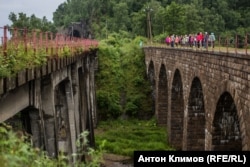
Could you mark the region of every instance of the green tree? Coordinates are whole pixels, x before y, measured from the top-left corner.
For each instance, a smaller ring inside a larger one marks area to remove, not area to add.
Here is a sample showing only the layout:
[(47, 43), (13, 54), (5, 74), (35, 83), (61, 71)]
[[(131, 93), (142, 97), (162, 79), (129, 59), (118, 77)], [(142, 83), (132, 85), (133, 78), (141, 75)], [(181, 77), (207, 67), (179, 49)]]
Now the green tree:
[(9, 20), (13, 23), (10, 26), (14, 28), (24, 29), (25, 27), (28, 30), (36, 29), (44, 31), (49, 31), (54, 32), (56, 31), (55, 27), (53, 23), (49, 22), (45, 16), (41, 19), (36, 17), (35, 14), (33, 14), (29, 17), (24, 13), (18, 13), (18, 15), (17, 15), (13, 12), (12, 11), (9, 15)]
[(12, 27), (25, 28), (29, 28), (30, 26), (29, 21), (29, 17), (26, 17), (28, 16), (24, 13), (23, 12), (19, 13), (18, 12), (18, 16), (13, 12), (12, 11), (9, 15), (9, 20), (12, 21)]
[(169, 33), (172, 34), (181, 34), (185, 33), (185, 19), (186, 21), (185, 9), (184, 7), (174, 2), (173, 2), (168, 6), (166, 8), (166, 16), (167, 24), (166, 28)]
[[(194, 4), (189, 4), (191, 5), (185, 5), (186, 16), (185, 23), (186, 33), (195, 33), (203, 31), (204, 23), (205, 22), (207, 21), (203, 18), (201, 16), (199, 12), (199, 11)], [(209, 23), (206, 24), (209, 25)]]
[(124, 31), (128, 31), (128, 27), (129, 27), (130, 20), (128, 16), (128, 8), (127, 3), (122, 2), (120, 3), (119, 3), (115, 5), (114, 5), (113, 9), (114, 13), (113, 21), (112, 22), (111, 27), (114, 32), (119, 32), (120, 30)]
[(113, 33), (105, 40), (101, 41), (99, 49), (99, 68), (96, 78), (97, 90), (96, 88), (97, 95), (97, 99), (98, 113), (102, 119), (109, 118), (116, 118), (124, 114), (132, 116), (136, 116), (140, 113), (145, 113), (150, 115), (151, 108), (150, 87), (146, 77), (145, 69), (144, 56), (140, 47), (139, 46), (139, 39), (144, 40), (143, 38), (139, 37), (134, 40), (132, 40), (128, 37), (127, 33)]

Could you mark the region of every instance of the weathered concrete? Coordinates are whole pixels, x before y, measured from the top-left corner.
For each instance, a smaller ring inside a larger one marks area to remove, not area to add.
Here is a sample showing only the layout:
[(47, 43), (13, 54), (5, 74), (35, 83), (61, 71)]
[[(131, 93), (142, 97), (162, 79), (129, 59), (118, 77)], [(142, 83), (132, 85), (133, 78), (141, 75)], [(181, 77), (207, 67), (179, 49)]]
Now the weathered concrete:
[[(50, 59), (47, 64), (39, 68), (23, 70), (15, 76), (10, 78), (0, 78), (0, 122), (8, 122), (9, 119), (21, 113), (21, 117), (17, 116), (23, 124), (24, 130), (32, 136), (33, 144), (36, 147), (46, 150), (49, 156), (55, 157), (61, 152), (71, 155), (77, 152), (76, 140), (81, 133), (86, 130), (90, 131), (90, 139), (94, 140), (94, 132), (92, 128), (94, 127), (96, 111), (95, 106), (95, 84), (94, 77), (96, 58), (96, 50), (92, 50), (76, 56), (58, 59)], [(92, 145), (95, 141), (90, 141)]]
[(168, 139), (171, 145), (178, 150), (250, 150), (250, 56), (244, 55), (236, 55), (228, 53), (221, 53), (183, 49), (154, 47), (145, 47), (144, 49), (147, 68), (147, 72), (152, 83), (154, 98), (155, 96), (155, 112), (159, 124), (167, 127), (168, 133)]

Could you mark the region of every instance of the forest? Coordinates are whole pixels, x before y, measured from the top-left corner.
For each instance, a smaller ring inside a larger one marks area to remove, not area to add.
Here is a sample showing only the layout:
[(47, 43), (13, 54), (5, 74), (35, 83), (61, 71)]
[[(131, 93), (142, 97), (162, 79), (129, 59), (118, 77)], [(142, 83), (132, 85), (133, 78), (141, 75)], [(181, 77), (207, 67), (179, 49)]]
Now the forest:
[[(130, 33), (131, 37), (142, 36), (147, 36), (147, 26), (150, 18), (152, 28), (152, 35), (155, 40), (163, 38), (167, 35), (174, 34), (184, 35), (185, 34), (200, 32), (213, 32), (218, 35), (229, 35), (237, 33), (242, 34), (250, 31), (250, 0), (125, 0), (127, 1), (119, 0), (68, 0), (59, 5), (53, 16), (53, 20), (56, 27), (67, 26), (72, 22), (77, 21), (83, 21), (88, 25), (89, 29), (96, 39), (101, 39), (105, 38), (111, 33), (124, 31)], [(147, 19), (147, 12), (151, 16)]]

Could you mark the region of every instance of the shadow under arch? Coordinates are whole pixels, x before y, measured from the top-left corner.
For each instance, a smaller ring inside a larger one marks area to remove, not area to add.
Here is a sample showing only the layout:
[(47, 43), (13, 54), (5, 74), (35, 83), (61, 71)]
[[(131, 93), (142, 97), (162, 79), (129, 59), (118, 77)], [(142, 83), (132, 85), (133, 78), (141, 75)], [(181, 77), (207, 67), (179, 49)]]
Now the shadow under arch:
[(156, 88), (155, 84), (156, 86), (155, 75), (155, 71), (153, 61), (150, 61), (150, 63), (148, 69), (148, 77), (151, 85), (152, 95), (152, 102), (153, 100), (152, 108), (152, 112), (156, 114), (157, 116), (157, 113), (155, 113), (155, 108), (156, 92)]
[(157, 118), (159, 126), (160, 125), (167, 125), (168, 107), (168, 85), (166, 69), (164, 65), (162, 64), (160, 69), (158, 85), (158, 97), (157, 102), (158, 118)]
[(242, 149), (242, 141), (241, 137), (239, 119), (238, 120), (237, 109), (235, 103), (230, 93), (226, 91), (220, 97), (217, 103), (216, 109), (213, 121), (212, 140), (212, 150), (217, 151), (241, 151)]
[(194, 151), (200, 151), (205, 150), (205, 130), (204, 132), (206, 122), (205, 115), (204, 99), (203, 94), (202, 86), (199, 78), (195, 77), (192, 82), (191, 88), (188, 101), (188, 109), (187, 128), (187, 150)]
[(169, 140), (170, 144), (177, 150), (182, 150), (183, 133), (184, 113), (184, 104), (183, 89), (183, 85), (181, 75), (179, 70), (177, 69), (174, 74), (171, 91), (171, 111), (169, 115), (170, 117), (170, 121)]
[(81, 34), (78, 30), (74, 29), (72, 33), (71, 31), (71, 36), (79, 38), (81, 38)]
[(13, 131), (19, 134), (20, 135), (26, 136), (26, 140), (28, 140), (28, 142), (31, 142), (33, 147), (38, 148), (42, 150), (45, 150), (44, 135), (42, 129), (43, 126), (41, 120), (39, 109), (36, 108), (32, 106), (28, 106), (10, 118), (5, 121), (6, 124), (11, 126)]

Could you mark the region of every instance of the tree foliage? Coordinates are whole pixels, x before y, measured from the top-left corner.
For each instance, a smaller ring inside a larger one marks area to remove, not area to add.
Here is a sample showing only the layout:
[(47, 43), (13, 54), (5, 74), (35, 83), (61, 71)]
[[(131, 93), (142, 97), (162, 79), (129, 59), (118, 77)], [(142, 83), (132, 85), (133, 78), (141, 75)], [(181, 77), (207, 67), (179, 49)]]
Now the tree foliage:
[(97, 94), (97, 104), (99, 114), (101, 118), (99, 119), (116, 118), (122, 115), (136, 116), (141, 115), (150, 115), (152, 104), (149, 84), (147, 81), (145, 70), (145, 63), (144, 56), (140, 47), (139, 46), (139, 40), (143, 39), (141, 36), (133, 40), (130, 38), (126, 37), (127, 33), (121, 34), (114, 33), (108, 37), (108, 39), (101, 41), (99, 48), (98, 56), (99, 62), (99, 69), (96, 76), (96, 82), (97, 86), (96, 90)]
[(56, 32), (56, 29), (53, 23), (47, 20), (47, 19), (45, 16), (41, 19), (36, 17), (35, 14), (32, 14), (30, 17), (25, 14), (26, 13), (21, 12), (17, 14), (13, 12), (12, 11), (9, 15), (9, 20), (13, 22), (12, 23), (11, 27), (15, 28), (24, 29), (26, 28), (29, 32), (29, 30), (33, 30), (35, 29), (43, 31), (43, 32), (48, 31), (52, 32)]
[(179, 0), (175, 1), (169, 0), (142, 0), (138, 1), (134, 0), (129, 0), (125, 1), (119, 0), (68, 0), (61, 4), (54, 13), (54, 17), (53, 19), (56, 26), (68, 26), (71, 22), (80, 21), (85, 21), (89, 25), (90, 29), (96, 38), (107, 38), (107, 35), (114, 32), (119, 33), (119, 31), (128, 31), (131, 35), (135, 37), (139, 35), (147, 36), (147, 20), (145, 8), (149, 7), (153, 10), (150, 13), (150, 17), (152, 25), (152, 33), (154, 37), (163, 34), (183, 34), (194, 33), (202, 31), (213, 32), (217, 34), (224, 34), (222, 33), (237, 31), (238, 28), (248, 30), (250, 21), (249, 17), (250, 15), (250, 1), (246, 0)]

